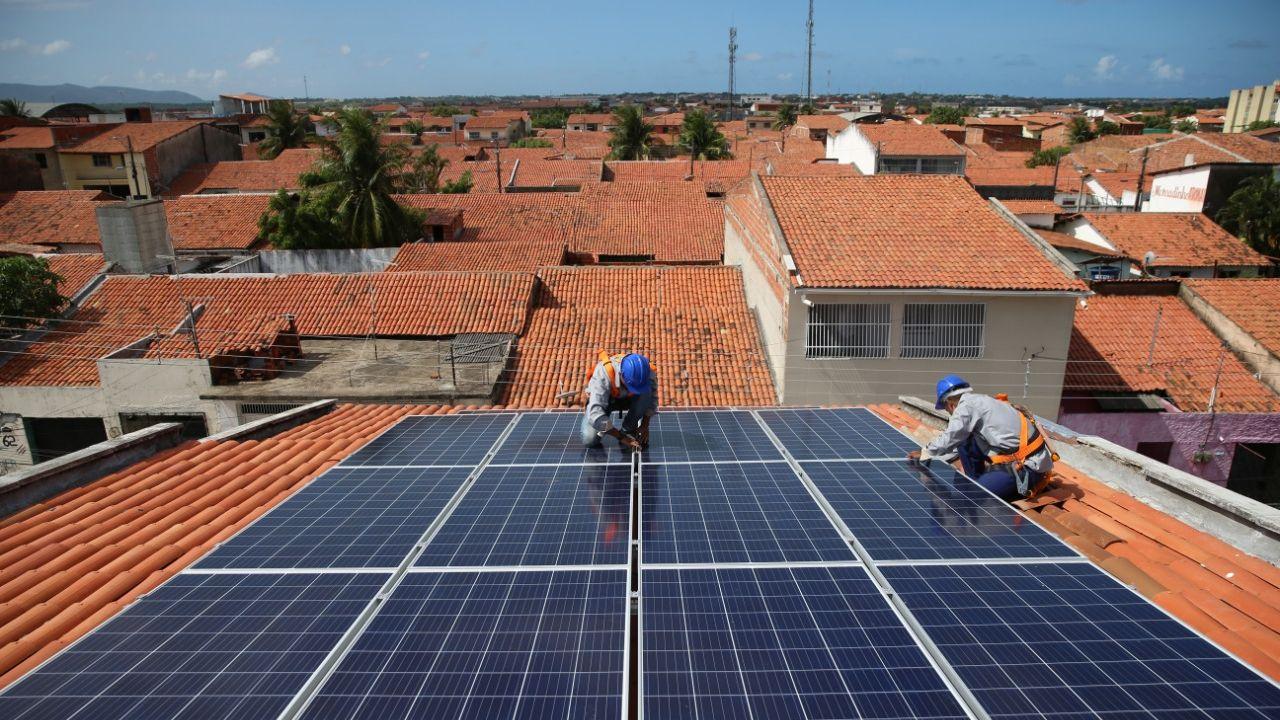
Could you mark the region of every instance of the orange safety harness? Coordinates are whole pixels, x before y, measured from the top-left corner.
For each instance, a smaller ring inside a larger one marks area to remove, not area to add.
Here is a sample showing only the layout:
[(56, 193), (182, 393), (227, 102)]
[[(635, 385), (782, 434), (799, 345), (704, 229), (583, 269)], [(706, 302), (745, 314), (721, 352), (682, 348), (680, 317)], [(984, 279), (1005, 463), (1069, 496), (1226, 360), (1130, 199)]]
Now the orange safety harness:
[[(1001, 393), (994, 397), (1011, 405), (1018, 413), (1020, 417), (1019, 447), (1011, 453), (990, 455), (989, 462), (994, 466), (1008, 466), (1016, 481), (1019, 494), (1028, 499), (1040, 493), (1048, 486), (1053, 474), (1052, 470), (1046, 472), (1041, 480), (1032, 487), (1028, 481), (1025, 469), (1025, 461), (1043, 448), (1047, 449), (1053, 462), (1057, 462), (1060, 458), (1048, 445), (1043, 432), (1036, 422), (1031, 412), (1020, 405), (1009, 403), (1007, 395)], [(1031, 428), (1035, 429), (1035, 438), (1031, 437)]]
[(620, 394), (620, 385), (618, 379), (618, 372), (617, 368), (625, 354), (614, 356), (610, 356), (604, 349), (598, 350), (599, 362), (603, 364), (607, 376), (609, 380), (611, 398), (617, 398)]

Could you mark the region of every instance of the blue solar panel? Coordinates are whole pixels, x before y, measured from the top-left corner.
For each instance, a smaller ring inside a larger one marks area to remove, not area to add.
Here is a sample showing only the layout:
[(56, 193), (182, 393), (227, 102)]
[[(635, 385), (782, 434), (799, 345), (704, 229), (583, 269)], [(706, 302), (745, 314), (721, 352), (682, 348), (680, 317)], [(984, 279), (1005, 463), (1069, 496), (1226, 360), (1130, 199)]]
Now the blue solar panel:
[(562, 413), (529, 413), (523, 414), (511, 433), (498, 448), (491, 462), (495, 464), (522, 464), (601, 463), (605, 462), (630, 463), (630, 454), (622, 452), (615, 438), (603, 438), (600, 448), (585, 448), (580, 440), (580, 427), (584, 416), (580, 413)]
[(389, 576), (385, 574), (179, 574), (0, 695), (0, 716), (10, 720), (45, 718), (259, 718), (275, 717), (288, 704)]
[(428, 416), (408, 416), (343, 461), (342, 466), (387, 465), (476, 465), (482, 460), (514, 416), (508, 413), (468, 413), (463, 414)]
[(1146, 717), (1280, 717), (1280, 690), (1096, 568), (1086, 563), (1024, 565), (884, 567), (884, 574), (992, 717)]
[(631, 473), (630, 465), (570, 465), (562, 466), (489, 466), (484, 470), (431, 541), (416, 565), (424, 567), (453, 567), (612, 564), (627, 564), (630, 555)]
[(787, 463), (645, 465), (642, 477), (642, 549), (644, 563), (706, 563), (855, 560), (854, 554)]
[(743, 411), (716, 411), (658, 412), (651, 425), (649, 449), (643, 454), (646, 463), (712, 461), (783, 460), (782, 456), (751, 413)]
[(480, 718), (622, 718), (626, 659), (625, 644), (628, 622), (627, 572), (623, 570), (561, 571), (408, 573), (303, 713), (305, 718)]
[(198, 568), (306, 568), (393, 567), (400, 564), (469, 475), (472, 468), (333, 468), (200, 560)]
[(900, 460), (851, 462), (804, 462), (803, 469), (874, 560), (1078, 557), (1078, 553), (962, 475), (942, 464), (935, 471)]
[(859, 567), (833, 567), (642, 570), (642, 649), (643, 718), (962, 718), (966, 714), (864, 570)]
[(899, 458), (920, 447), (869, 410), (863, 408), (842, 409), (760, 410), (761, 417), (791, 455), (798, 460), (834, 459)]

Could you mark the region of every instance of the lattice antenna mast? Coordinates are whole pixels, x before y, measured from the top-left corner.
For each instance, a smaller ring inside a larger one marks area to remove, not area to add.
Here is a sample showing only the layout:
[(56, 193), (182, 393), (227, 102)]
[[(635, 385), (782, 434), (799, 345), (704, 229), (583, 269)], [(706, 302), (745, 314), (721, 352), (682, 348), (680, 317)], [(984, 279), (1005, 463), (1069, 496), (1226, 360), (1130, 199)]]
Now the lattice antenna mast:
[(728, 47), (729, 67), (728, 90), (728, 99), (726, 111), (727, 120), (732, 121), (734, 116), (735, 79), (736, 53), (738, 46), (736, 40), (737, 32), (736, 27), (731, 26), (729, 29), (729, 42)]
[(812, 105), (813, 101), (812, 75), (814, 35), (814, 7), (813, 0), (809, 0), (808, 8), (807, 33), (807, 67), (806, 92), (807, 104)]

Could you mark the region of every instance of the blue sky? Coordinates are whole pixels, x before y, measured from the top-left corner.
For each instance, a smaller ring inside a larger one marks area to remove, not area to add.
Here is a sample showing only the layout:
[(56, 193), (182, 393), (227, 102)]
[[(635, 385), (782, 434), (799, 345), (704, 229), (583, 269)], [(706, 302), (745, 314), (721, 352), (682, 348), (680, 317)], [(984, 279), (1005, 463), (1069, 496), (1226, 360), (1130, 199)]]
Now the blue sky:
[[(744, 1), (694, 0), (628, 3), (605, 0), (507, 1), (378, 0), (370, 3), (259, 1), (0, 0), (0, 81), (45, 84), (124, 85), (154, 89), (180, 89), (208, 98), (220, 91), (252, 91), (277, 96), (302, 96), (305, 73), (312, 97), (718, 90), (726, 86), (727, 26), (739, 28), (738, 88), (744, 92), (799, 92), (803, 90), (805, 0)], [(1280, 0), (1025, 0), (1019, 4), (1005, 0), (816, 0), (815, 92), (911, 91), (980, 92), (1058, 96), (1207, 96), (1280, 78)]]

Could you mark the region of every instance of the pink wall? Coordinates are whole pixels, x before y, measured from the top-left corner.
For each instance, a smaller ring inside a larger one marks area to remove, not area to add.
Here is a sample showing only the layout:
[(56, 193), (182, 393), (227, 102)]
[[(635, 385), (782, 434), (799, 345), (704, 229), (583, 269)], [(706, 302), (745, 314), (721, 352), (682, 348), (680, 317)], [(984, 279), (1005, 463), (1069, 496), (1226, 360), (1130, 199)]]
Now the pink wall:
[[(1083, 435), (1096, 435), (1134, 451), (1139, 442), (1174, 442), (1168, 465), (1224, 486), (1233, 461), (1236, 443), (1280, 443), (1280, 414), (1250, 414), (1222, 413), (1212, 416), (1207, 413), (1089, 413), (1063, 414), (1057, 422)], [(1214, 456), (1206, 463), (1193, 463), (1193, 456), (1208, 436), (1208, 441), (1203, 448)]]

